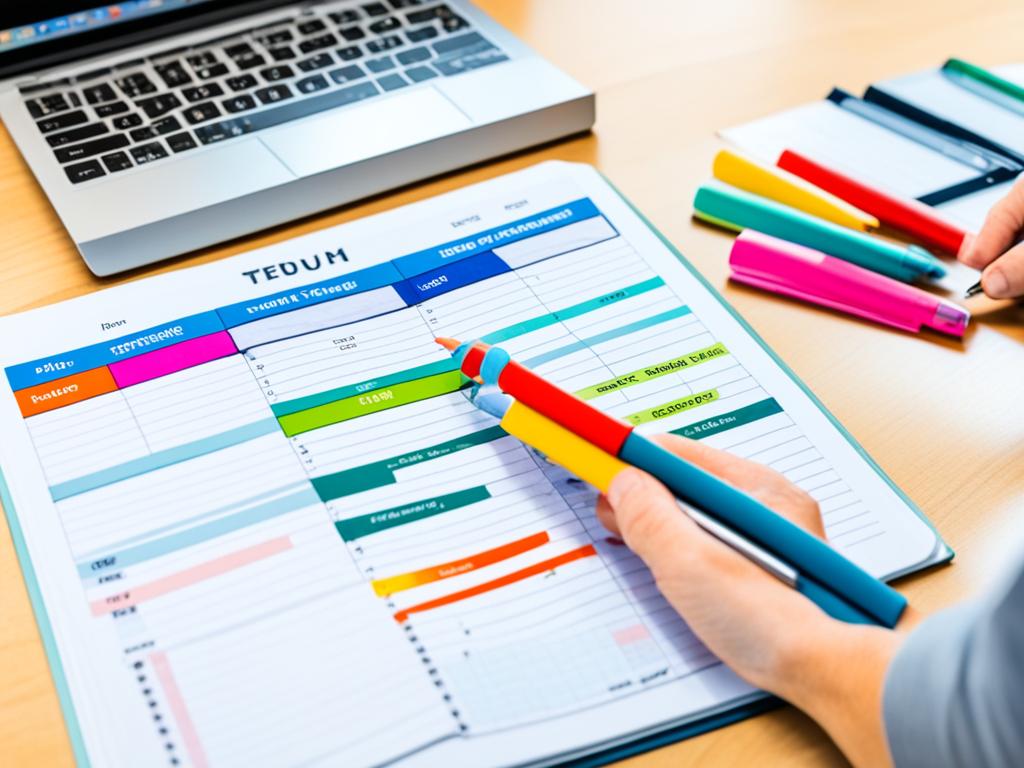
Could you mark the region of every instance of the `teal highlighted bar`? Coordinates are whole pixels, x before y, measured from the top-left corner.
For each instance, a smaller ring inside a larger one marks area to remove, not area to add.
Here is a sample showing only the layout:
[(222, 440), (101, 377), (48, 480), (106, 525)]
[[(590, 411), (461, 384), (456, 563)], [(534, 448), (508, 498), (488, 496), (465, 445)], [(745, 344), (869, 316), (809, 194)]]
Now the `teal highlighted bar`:
[(701, 439), (783, 412), (782, 408), (773, 397), (759, 402), (673, 430), (672, 433), (695, 439)]
[(277, 420), (270, 418), (142, 457), (84, 476), (50, 486), (51, 498), (58, 501), (123, 480), (233, 446), (271, 433), (280, 432)]
[(320, 504), (320, 499), (312, 488), (308, 487), (303, 490), (194, 527), (106, 555), (80, 562), (77, 566), (79, 574), (84, 578), (94, 577), (168, 554), (271, 519), (308, 506)]
[(345, 541), (352, 541), (359, 538), (467, 506), (491, 498), (486, 486), (479, 486), (436, 497), (419, 500), (365, 515), (335, 522), (335, 528)]
[(600, 343), (612, 340), (675, 319), (689, 315), (691, 311), (688, 306), (681, 306), (600, 334), (549, 351), (523, 361), (524, 366), (532, 368)]

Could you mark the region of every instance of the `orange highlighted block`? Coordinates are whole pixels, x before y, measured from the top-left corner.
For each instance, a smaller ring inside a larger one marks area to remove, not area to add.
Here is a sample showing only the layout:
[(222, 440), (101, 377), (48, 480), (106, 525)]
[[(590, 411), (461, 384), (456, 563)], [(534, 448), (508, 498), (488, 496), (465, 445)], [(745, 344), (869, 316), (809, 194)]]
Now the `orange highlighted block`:
[(506, 586), (574, 561), (596, 555), (596, 549), (591, 545), (586, 545), (498, 578), (455, 593), (409, 607), (394, 614), (394, 618), (400, 623), (407, 621), (410, 615), (435, 609)]
[(118, 388), (108, 368), (104, 366), (14, 392), (23, 417), (28, 417), (83, 401), (104, 394), (116, 391)]
[(468, 557), (423, 569), (373, 581), (372, 585), (377, 595), (382, 597), (443, 579), (459, 575), (499, 562), (548, 543), (550, 539), (546, 532), (542, 532)]

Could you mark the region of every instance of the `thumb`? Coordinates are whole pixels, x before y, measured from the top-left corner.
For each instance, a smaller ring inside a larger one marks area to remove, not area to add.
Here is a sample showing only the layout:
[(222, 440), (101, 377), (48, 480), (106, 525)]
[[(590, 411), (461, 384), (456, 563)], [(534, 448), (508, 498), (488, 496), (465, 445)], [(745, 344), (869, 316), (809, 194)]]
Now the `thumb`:
[(672, 563), (678, 563), (684, 553), (697, 551), (703, 535), (699, 528), (679, 507), (675, 499), (665, 486), (643, 471), (630, 467), (619, 472), (612, 481), (607, 494), (607, 499), (614, 513), (615, 521), (624, 541), (655, 573)]

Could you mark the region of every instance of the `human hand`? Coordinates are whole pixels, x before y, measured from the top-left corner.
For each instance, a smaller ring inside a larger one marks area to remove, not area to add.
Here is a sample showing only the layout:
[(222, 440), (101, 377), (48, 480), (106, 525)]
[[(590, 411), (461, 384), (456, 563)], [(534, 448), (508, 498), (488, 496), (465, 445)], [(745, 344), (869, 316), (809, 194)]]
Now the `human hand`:
[[(649, 566), (660, 591), (707, 647), (748, 682), (788, 700), (818, 720), (855, 764), (878, 766), (890, 763), (882, 719), (882, 694), (885, 672), (902, 638), (900, 633), (876, 627), (846, 624), (830, 618), (812, 602), (700, 528), (680, 510), (671, 494), (660, 482), (636, 468), (621, 471), (597, 505), (598, 518)], [(675, 435), (659, 437), (661, 445), (756, 497), (768, 507), (824, 539), (824, 530), (817, 504), (809, 495), (769, 468)]]
[(1011, 188), (1008, 194), (990, 210), (980, 231), (973, 238), (969, 237), (965, 242), (957, 259), (971, 267), (983, 270), (981, 280), (982, 288), (989, 297), (999, 299), (1018, 297), (1024, 295), (1024, 245), (1017, 242), (1024, 234), (1024, 175)]

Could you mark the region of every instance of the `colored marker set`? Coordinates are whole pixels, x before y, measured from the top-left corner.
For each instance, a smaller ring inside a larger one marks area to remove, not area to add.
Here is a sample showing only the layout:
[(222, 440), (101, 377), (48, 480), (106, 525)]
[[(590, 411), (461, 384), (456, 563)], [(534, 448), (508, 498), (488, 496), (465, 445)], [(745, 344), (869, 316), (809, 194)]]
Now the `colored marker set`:
[(927, 205), (884, 192), (793, 151), (783, 151), (774, 167), (764, 165), (726, 148), (717, 154), (713, 166), (714, 181), (701, 185), (694, 198), (694, 214), (698, 219), (740, 232), (730, 254), (731, 279), (915, 333), (924, 327), (962, 338), (970, 317), (968, 310), (910, 284), (944, 277), (946, 270), (933, 254), (918, 245), (903, 245), (869, 233), (884, 225), (944, 253), (955, 255), (967, 234), (933, 212)]

